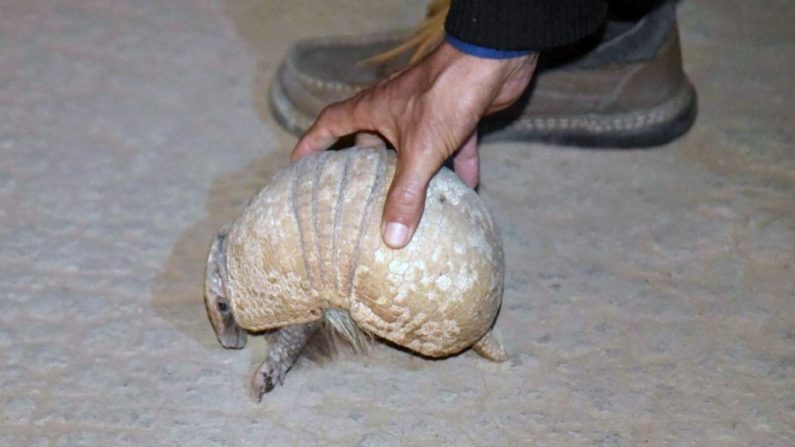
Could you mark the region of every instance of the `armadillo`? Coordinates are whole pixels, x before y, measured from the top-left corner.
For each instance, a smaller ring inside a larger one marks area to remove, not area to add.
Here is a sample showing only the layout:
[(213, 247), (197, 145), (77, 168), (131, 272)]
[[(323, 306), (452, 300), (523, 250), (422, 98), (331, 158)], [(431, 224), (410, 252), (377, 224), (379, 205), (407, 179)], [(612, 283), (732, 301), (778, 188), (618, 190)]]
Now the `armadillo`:
[(282, 380), (312, 336), (323, 323), (328, 323), (352, 343), (358, 343), (358, 333), (381, 338), (426, 357), (447, 357), (470, 348), (492, 361), (503, 361), (507, 356), (492, 330), (502, 298), (504, 262), (501, 240), (491, 215), (478, 195), (451, 171), (443, 167), (429, 183), (423, 216), (410, 243), (402, 249), (392, 249), (381, 240), (381, 213), (396, 164), (395, 153), (382, 147), (330, 151), (308, 156), (279, 172), (251, 201), (231, 226), (224, 227), (213, 240), (207, 264), (205, 300), (208, 315), (220, 343), (226, 348), (243, 348), (247, 332), (277, 330), (276, 342), (251, 380), (252, 399), (257, 400)]

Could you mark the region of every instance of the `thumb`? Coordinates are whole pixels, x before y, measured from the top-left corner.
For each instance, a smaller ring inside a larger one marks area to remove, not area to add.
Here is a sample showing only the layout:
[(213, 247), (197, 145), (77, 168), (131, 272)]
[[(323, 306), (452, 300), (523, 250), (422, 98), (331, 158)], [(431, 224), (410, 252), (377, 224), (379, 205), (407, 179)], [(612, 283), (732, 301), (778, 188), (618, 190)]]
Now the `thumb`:
[(386, 198), (383, 214), (382, 227), (382, 236), (385, 243), (392, 248), (399, 249), (407, 245), (413, 236), (423, 214), (427, 189), (431, 179), (440, 166), (441, 162), (436, 163), (433, 157), (427, 156), (431, 154), (412, 154), (407, 151), (398, 154), (396, 171)]

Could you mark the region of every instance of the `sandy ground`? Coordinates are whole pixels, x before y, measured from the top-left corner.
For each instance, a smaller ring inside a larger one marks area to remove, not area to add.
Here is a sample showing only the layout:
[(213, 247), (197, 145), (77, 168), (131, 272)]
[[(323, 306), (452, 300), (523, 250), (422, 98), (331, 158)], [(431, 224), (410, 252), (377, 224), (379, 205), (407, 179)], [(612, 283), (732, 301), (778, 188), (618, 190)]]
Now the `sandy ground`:
[(444, 445), (638, 446), (795, 446), (795, 56), (795, 2), (781, 0), (757, 4), (741, 0), (684, 1), (679, 10), (686, 67), (700, 93), (700, 116), (694, 129), (682, 140), (652, 151), (602, 152), (523, 144), (493, 144), (482, 147), (482, 194), (502, 228), (506, 246), (507, 284), (498, 329), (512, 357), (506, 364), (492, 364), (470, 353), (439, 361), (426, 360), (384, 346), (367, 356), (344, 355), (327, 363), (300, 362), (282, 386), (257, 405), (248, 401), (247, 378), (265, 351), (265, 341), (253, 339), (244, 351), (224, 351), (215, 341), (201, 304), (203, 260), (212, 233), (233, 216), (274, 170), (285, 165), (294, 138), (277, 127), (266, 106), (266, 88), (281, 57), (294, 40), (309, 36), (357, 33), (412, 24), (421, 14), (421, 1), (346, 2), (341, 0), (265, 1), (3, 0), (0, 12), (0, 446), (181, 445), (353, 446)]

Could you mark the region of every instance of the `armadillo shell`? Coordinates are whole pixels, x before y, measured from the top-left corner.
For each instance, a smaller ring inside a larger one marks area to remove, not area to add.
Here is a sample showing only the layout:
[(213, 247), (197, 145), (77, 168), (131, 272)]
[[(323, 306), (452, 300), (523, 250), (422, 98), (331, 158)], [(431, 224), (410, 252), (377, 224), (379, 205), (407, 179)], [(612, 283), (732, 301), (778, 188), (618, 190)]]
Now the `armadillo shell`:
[(227, 290), (236, 322), (245, 329), (256, 331), (318, 320), (329, 307), (347, 310), (355, 322), (366, 331), (424, 355), (438, 357), (460, 352), (479, 340), (492, 326), (501, 302), (504, 264), (501, 242), (491, 217), (480, 198), (451, 171), (443, 169), (433, 178), (428, 189), (423, 217), (411, 242), (404, 249), (392, 250), (381, 241), (381, 217), (387, 191), (395, 170), (395, 154), (384, 149), (354, 149), (331, 151), (307, 157), (280, 172), (251, 202), (230, 229), (227, 256), (228, 279)]

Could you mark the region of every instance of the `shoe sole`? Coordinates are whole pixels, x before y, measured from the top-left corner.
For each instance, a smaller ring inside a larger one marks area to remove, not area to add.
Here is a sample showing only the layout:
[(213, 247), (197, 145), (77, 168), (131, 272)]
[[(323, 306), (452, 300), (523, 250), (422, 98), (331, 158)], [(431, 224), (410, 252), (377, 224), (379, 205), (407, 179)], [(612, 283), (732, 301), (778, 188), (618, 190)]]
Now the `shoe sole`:
[[(648, 109), (620, 114), (590, 114), (550, 117), (521, 117), (503, 121), (488, 118), (479, 125), (481, 142), (512, 141), (540, 142), (558, 145), (592, 148), (637, 148), (659, 146), (670, 142), (687, 132), (694, 123), (697, 113), (697, 95), (690, 81), (685, 79), (678, 91), (668, 99)], [(284, 128), (297, 136), (301, 135), (314, 123), (314, 117), (297, 109), (281, 87), (280, 72), (269, 90), (269, 105), (275, 119)]]

